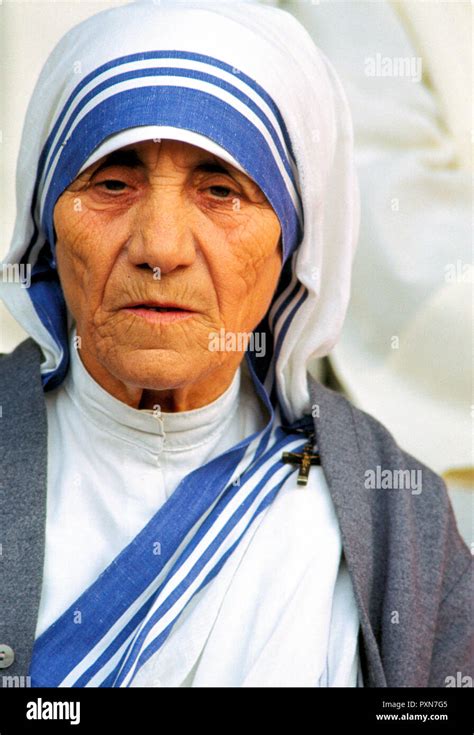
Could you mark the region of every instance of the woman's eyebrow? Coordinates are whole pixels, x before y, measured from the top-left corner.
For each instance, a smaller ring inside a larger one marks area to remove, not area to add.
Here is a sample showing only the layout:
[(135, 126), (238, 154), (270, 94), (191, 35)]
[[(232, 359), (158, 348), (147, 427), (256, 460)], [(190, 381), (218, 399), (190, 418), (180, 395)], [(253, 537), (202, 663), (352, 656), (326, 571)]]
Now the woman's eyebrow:
[[(137, 153), (135, 149), (121, 150), (120, 149), (110, 153), (101, 164), (93, 173), (97, 173), (111, 166), (125, 166), (133, 168), (144, 165)], [(196, 165), (195, 170), (207, 173), (212, 173), (231, 174), (230, 170), (222, 164), (216, 161), (209, 160), (203, 161)]]
[[(102, 163), (93, 173), (94, 175), (107, 168), (114, 166), (125, 166), (131, 168), (143, 167), (144, 163), (139, 156), (136, 149), (119, 149), (108, 154)], [(201, 161), (196, 165), (194, 170), (199, 172), (208, 173), (223, 174), (231, 176), (234, 178), (248, 178), (244, 175), (239, 176), (240, 172), (232, 169), (219, 161), (210, 159)]]
[(110, 153), (99, 167), (94, 172), (94, 174), (112, 166), (124, 166), (134, 168), (144, 165), (142, 160), (139, 157), (135, 149), (123, 150), (119, 149)]
[(236, 182), (254, 187), (260, 190), (257, 184), (254, 183), (246, 174), (235, 168), (227, 165), (223, 162), (211, 160), (205, 160), (200, 162), (196, 165), (194, 170), (198, 172), (223, 174), (227, 175), (234, 179)]
[(230, 170), (220, 163), (215, 161), (204, 161), (198, 164), (197, 163), (195, 170), (202, 172), (209, 173), (215, 173), (228, 174), (232, 175)]

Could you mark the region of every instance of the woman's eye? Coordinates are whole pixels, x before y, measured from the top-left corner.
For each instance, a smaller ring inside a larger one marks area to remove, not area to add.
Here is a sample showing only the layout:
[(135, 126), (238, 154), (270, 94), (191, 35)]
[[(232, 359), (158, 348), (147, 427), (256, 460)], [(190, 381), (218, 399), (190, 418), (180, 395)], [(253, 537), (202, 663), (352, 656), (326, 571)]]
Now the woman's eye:
[(126, 187), (125, 183), (119, 180), (105, 180), (96, 184), (96, 185), (101, 187), (105, 187), (109, 191), (122, 191), (124, 187)]
[(219, 198), (226, 198), (233, 192), (230, 188), (222, 186), (210, 186), (209, 190), (213, 196), (215, 196)]

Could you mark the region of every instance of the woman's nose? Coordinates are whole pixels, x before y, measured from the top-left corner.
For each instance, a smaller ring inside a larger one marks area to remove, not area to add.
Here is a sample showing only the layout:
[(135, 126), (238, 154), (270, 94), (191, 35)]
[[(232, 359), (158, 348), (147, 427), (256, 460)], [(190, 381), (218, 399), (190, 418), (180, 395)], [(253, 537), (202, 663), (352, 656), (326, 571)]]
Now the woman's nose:
[(151, 270), (158, 269), (161, 274), (169, 273), (179, 267), (190, 266), (195, 261), (196, 253), (190, 218), (189, 204), (185, 202), (182, 193), (173, 187), (160, 186), (149, 192), (137, 206), (133, 229), (128, 247), (128, 257), (134, 265), (142, 267), (146, 264)]

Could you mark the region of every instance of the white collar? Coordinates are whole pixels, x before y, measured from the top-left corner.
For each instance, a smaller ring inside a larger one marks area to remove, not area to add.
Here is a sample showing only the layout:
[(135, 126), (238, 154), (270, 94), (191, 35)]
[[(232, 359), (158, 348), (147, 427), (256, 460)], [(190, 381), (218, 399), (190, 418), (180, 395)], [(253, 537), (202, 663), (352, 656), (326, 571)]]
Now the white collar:
[(216, 433), (224, 434), (238, 409), (241, 378), (241, 367), (238, 368), (231, 383), (224, 393), (211, 403), (193, 410), (173, 413), (165, 412), (158, 413), (150, 409), (136, 409), (115, 398), (97, 383), (86, 369), (75, 346), (74, 338), (77, 332), (72, 328), (70, 338), (70, 367), (64, 385), (65, 390), (78, 409), (91, 421), (107, 432), (143, 448), (147, 448), (153, 452), (177, 452), (192, 449), (213, 439)]

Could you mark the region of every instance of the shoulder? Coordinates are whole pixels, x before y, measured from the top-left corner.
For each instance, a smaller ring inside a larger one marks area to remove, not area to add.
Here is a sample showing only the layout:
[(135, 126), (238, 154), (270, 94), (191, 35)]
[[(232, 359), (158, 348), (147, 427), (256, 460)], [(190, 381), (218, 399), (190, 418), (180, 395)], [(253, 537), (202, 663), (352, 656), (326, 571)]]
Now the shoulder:
[(27, 438), (24, 427), (28, 427), (28, 431), (32, 430), (31, 415), (35, 416), (36, 428), (41, 428), (44, 422), (45, 403), (41, 377), (42, 350), (33, 339), (29, 338), (20, 343), (11, 353), (0, 354), (0, 403), (2, 419), (2, 437), (5, 443), (13, 450), (19, 439), (20, 445), (15, 448), (19, 450), (27, 445)]
[(19, 368), (24, 370), (30, 368), (35, 371), (39, 368), (41, 361), (41, 349), (37, 343), (30, 337), (18, 344), (12, 352), (8, 353), (0, 353), (0, 370), (3, 374), (7, 374), (8, 372)]
[[(372, 415), (357, 407), (345, 395), (325, 386), (310, 378), (310, 395), (320, 414), (320, 428), (331, 435), (320, 438), (327, 452), (331, 451), (331, 444), (339, 444), (358, 455), (351, 464), (352, 473), (358, 475), (353, 484), (370, 504), (373, 517), (378, 519), (385, 529), (397, 527), (414, 546), (427, 552), (432, 551), (441, 556), (448, 546), (453, 553), (460, 570), (464, 570), (471, 561), (471, 555), (465, 543), (460, 537), (444, 480), (433, 470), (401, 447), (388, 428)], [(407, 427), (411, 416), (407, 408)], [(316, 431), (318, 434), (318, 419), (315, 418)]]
[[(423, 479), (439, 491), (444, 491), (446, 486), (442, 478), (430, 468), (401, 447), (388, 428), (379, 420), (361, 408), (357, 407), (345, 396), (341, 393), (325, 386), (310, 377), (310, 392), (313, 403), (313, 416), (320, 414), (322, 419), (321, 425), (347, 437), (352, 435), (356, 449), (363, 466), (368, 470), (375, 469), (379, 466), (418, 471), (422, 473)], [(322, 417), (323, 413), (330, 414), (330, 419)], [(407, 424), (409, 424), (409, 411), (407, 411)], [(315, 416), (315, 422), (317, 426), (319, 416)]]
[[(388, 429), (376, 418), (351, 403), (345, 396), (311, 379), (309, 384), (318, 449), (342, 528), (346, 553), (355, 588), (359, 590), (363, 610), (367, 611), (389, 686), (444, 686), (453, 673), (472, 671), (469, 653), (472, 642), (472, 561), (470, 552), (459, 533), (445, 483), (437, 473), (402, 448)], [(393, 625), (391, 616), (395, 610), (400, 625)], [(410, 411), (407, 407), (407, 425), (409, 429)]]

